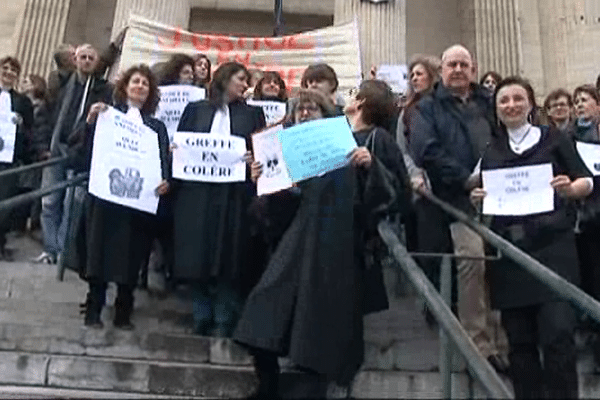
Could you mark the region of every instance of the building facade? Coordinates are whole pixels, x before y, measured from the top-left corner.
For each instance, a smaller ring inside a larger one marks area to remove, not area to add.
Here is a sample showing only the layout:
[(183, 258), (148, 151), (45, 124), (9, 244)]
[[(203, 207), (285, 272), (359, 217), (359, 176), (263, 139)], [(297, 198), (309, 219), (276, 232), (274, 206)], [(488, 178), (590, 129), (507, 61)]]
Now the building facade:
[[(462, 42), (476, 54), (480, 73), (494, 69), (503, 75), (520, 74), (529, 78), (541, 96), (560, 85), (570, 89), (584, 82), (594, 82), (600, 70), (600, 53), (595, 51), (600, 37), (600, 0), (391, 0), (387, 3), (373, 4), (359, 0), (283, 0), (286, 33), (293, 33), (344, 22), (355, 18), (359, 21), (363, 70), (368, 70), (371, 65), (404, 63), (415, 53), (439, 54), (446, 46)], [(126, 24), (130, 12), (165, 23), (193, 31), (254, 36), (270, 36), (273, 31), (273, 0), (11, 0), (0, 17), (0, 55), (14, 54), (24, 63), (24, 71), (46, 75), (53, 67), (51, 59), (54, 49), (61, 43), (89, 43), (104, 49)]]

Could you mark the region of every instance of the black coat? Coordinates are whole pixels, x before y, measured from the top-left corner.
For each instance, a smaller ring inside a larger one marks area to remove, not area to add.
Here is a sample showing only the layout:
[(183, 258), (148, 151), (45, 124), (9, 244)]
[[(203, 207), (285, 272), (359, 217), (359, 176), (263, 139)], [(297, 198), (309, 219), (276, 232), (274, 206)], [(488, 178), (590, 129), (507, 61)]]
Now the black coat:
[[(295, 364), (327, 375), (343, 383), (348, 383), (362, 363), (364, 350), (363, 331), (363, 315), (366, 309), (373, 311), (388, 306), (383, 282), (365, 279), (364, 247), (365, 227), (360, 222), (369, 211), (373, 220), (382, 211), (381, 204), (393, 204), (395, 193), (383, 185), (373, 185), (385, 168), (376, 158), (369, 172), (346, 167), (300, 183), (301, 197), (299, 208), (290, 226), (285, 232), (260, 281), (250, 294), (234, 335), (237, 342), (288, 356)], [(376, 295), (386, 303), (376, 308), (364, 306), (366, 294)], [(370, 204), (370, 210), (366, 209), (365, 204)], [(380, 202), (372, 201), (379, 196)]]
[[(216, 183), (194, 182), (175, 180), (175, 189), (173, 201), (175, 261), (173, 274), (176, 280), (207, 281), (213, 277), (239, 288), (244, 271), (247, 267), (248, 255), (247, 247), (249, 234), (248, 217), (248, 205), (254, 190), (247, 173), (248, 180), (244, 182), (226, 183)], [(262, 108), (249, 106), (244, 101), (229, 103), (231, 126), (231, 134), (245, 138), (247, 143), (247, 148), (251, 147), (250, 135), (266, 126)], [(188, 103), (183, 113), (178, 127), (179, 131), (206, 133), (210, 130), (217, 107), (206, 101)]]
[(465, 211), (473, 211), (468, 192), (464, 187), (466, 181), (471, 174), (486, 146), (495, 125), (494, 121), (493, 108), (488, 95), (481, 87), (474, 85), (470, 99), (476, 104), (482, 116), (487, 120), (489, 127), (487, 134), (471, 133), (463, 112), (459, 109), (457, 104), (458, 100), (439, 82), (433, 92), (417, 102), (416, 109), (411, 113), (409, 146), (411, 154), (417, 166), (425, 169), (431, 182), (433, 192), (442, 199)]
[[(594, 185), (593, 192), (584, 200), (578, 203), (578, 225), (581, 230), (585, 230), (589, 228), (597, 230), (600, 225), (600, 176), (594, 176)], [(595, 144), (600, 145), (600, 134), (598, 128), (598, 124), (595, 120), (589, 127), (584, 127), (576, 125), (573, 130), (573, 139), (576, 143), (579, 142)]]
[[(75, 237), (68, 241), (67, 250), (70, 267), (77, 270), (84, 279), (92, 281), (109, 282), (131, 285), (136, 285), (140, 266), (147, 261), (157, 226), (157, 216), (100, 199), (87, 193), (84, 205), (83, 217), (79, 219)], [(171, 162), (169, 152), (169, 140), (165, 125), (160, 121), (147, 115), (142, 115), (144, 124), (156, 133), (160, 151), (162, 176), (166, 181), (171, 178)], [(88, 171), (90, 163), (95, 126), (88, 125), (85, 143)], [(127, 107), (117, 106), (122, 112)]]
[[(495, 216), (491, 227), (505, 238), (555, 272), (574, 284), (579, 284), (579, 268), (573, 228), (575, 218), (573, 209), (555, 193), (554, 199), (555, 203), (554, 211), (526, 216)], [(573, 180), (582, 177), (590, 177), (589, 172), (578, 155), (570, 139), (558, 131), (543, 127), (540, 141), (532, 148), (519, 155), (510, 150), (506, 134), (502, 134), (492, 139), (489, 149), (485, 152), (481, 166), (482, 170), (544, 164), (549, 162), (553, 167), (554, 175), (566, 174)], [(498, 261), (493, 262), (488, 270), (492, 307), (502, 309), (529, 306), (559, 299), (557, 295), (509, 258), (504, 257)]]

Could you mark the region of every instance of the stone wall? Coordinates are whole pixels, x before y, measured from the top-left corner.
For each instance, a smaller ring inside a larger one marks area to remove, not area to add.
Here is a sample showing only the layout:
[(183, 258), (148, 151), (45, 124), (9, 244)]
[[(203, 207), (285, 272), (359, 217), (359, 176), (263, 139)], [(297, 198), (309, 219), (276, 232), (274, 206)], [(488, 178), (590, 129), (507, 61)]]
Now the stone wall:
[(2, 11), (0, 14), (0, 57), (14, 54), (14, 34), (18, 17), (25, 5), (25, 0), (5, 0), (2, 5)]

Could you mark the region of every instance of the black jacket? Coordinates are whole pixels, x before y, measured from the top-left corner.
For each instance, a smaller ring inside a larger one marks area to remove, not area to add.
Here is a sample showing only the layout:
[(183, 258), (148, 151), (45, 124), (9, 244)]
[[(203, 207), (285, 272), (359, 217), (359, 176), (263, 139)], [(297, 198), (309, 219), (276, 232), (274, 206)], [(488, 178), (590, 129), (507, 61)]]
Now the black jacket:
[(11, 111), (19, 114), (22, 118), (22, 122), (18, 127), (16, 132), (14, 152), (14, 162), (18, 162), (25, 161), (26, 157), (26, 139), (33, 125), (33, 107), (31, 101), (26, 96), (16, 92), (13, 88), (9, 91), (11, 98), (11, 104), (12, 106)]
[[(468, 198), (468, 192), (464, 188), (465, 183), (479, 160), (490, 138), (487, 134), (479, 139), (470, 133), (465, 116), (457, 105), (458, 101), (445, 86), (439, 83), (434, 88), (433, 92), (420, 100), (410, 121), (410, 127), (411, 135), (409, 144), (410, 152), (417, 166), (424, 168), (429, 176), (434, 193), (441, 198), (466, 211), (471, 210), (471, 205)], [(493, 107), (487, 94), (479, 85), (473, 85), (470, 101), (475, 102), (490, 125), (489, 134), (493, 131), (495, 125)]]

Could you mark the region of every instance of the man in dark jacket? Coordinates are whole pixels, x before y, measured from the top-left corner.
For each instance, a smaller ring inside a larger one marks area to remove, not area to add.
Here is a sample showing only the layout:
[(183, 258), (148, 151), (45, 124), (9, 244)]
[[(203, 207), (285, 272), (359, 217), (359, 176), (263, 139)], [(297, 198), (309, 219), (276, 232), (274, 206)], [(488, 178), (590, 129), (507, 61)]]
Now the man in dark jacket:
[[(425, 169), (430, 179), (433, 192), (442, 199), (471, 214), (475, 211), (469, 201), (469, 194), (474, 176), (473, 172), (491, 136), (493, 128), (493, 108), (488, 95), (474, 83), (475, 69), (472, 56), (466, 48), (456, 45), (449, 48), (443, 53), (441, 73), (442, 81), (435, 86), (432, 94), (422, 99), (417, 106), (417, 111), (411, 121), (411, 131), (410, 150), (418, 166)], [(485, 263), (483, 259), (466, 259), (461, 257), (484, 258), (483, 240), (463, 223), (448, 220), (457, 261), (458, 283), (458, 313), (463, 326), (483, 355), (498, 369), (505, 370), (505, 364), (499, 356), (493, 339), (495, 335), (492, 328), (499, 325), (490, 310), (485, 278)]]
[[(83, 124), (91, 105), (100, 101), (109, 103), (112, 95), (112, 90), (105, 80), (94, 76), (97, 67), (98, 57), (97, 51), (90, 44), (85, 44), (78, 47), (75, 55), (76, 71), (65, 79), (55, 102), (51, 107), (53, 114), (52, 122), (53, 130), (50, 151), (53, 158), (65, 154), (68, 147), (68, 139), (77, 126)], [(63, 204), (65, 197), (65, 191), (59, 191), (42, 198), (42, 212), (41, 219), (44, 238), (44, 252), (36, 258), (36, 262), (54, 263), (64, 244), (68, 220), (67, 209), (63, 210)], [(68, 172), (64, 165), (58, 165), (44, 169), (42, 179), (42, 188), (54, 185), (66, 179)]]

